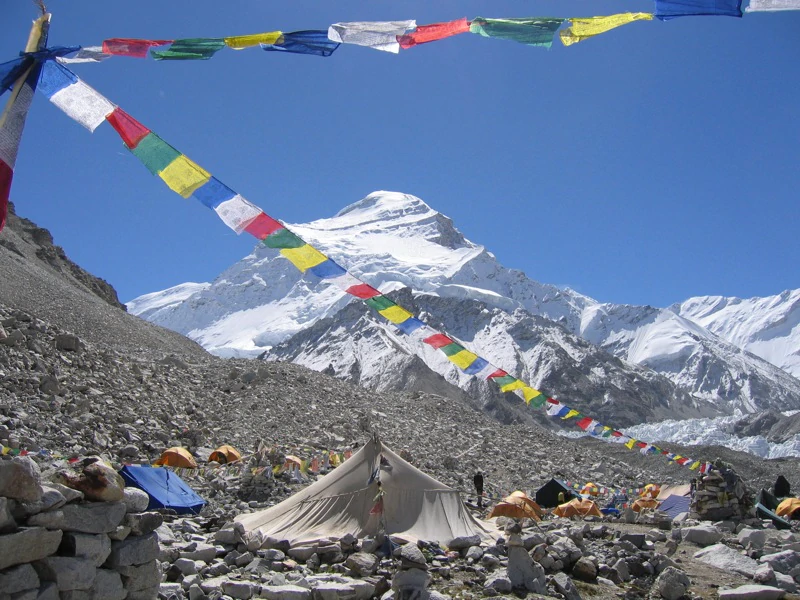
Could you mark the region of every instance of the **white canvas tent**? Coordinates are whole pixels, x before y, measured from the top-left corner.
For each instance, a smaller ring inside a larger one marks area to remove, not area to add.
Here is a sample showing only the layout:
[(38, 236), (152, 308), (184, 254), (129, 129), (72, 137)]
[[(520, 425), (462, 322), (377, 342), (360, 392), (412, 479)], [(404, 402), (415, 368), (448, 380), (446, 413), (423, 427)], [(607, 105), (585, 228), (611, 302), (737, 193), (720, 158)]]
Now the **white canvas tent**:
[[(333, 471), (278, 505), (259, 512), (236, 516), (235, 522), (243, 529), (247, 539), (257, 536), (264, 542), (269, 538), (289, 541), (292, 545), (328, 538), (339, 538), (348, 533), (360, 538), (383, 533), (410, 541), (425, 540), (447, 544), (456, 537), (478, 535), (483, 539), (492, 538), (493, 527), (474, 518), (462, 503), (459, 492), (441, 483), (414, 467), (373, 437), (356, 453)], [(382, 512), (374, 509), (382, 491)]]

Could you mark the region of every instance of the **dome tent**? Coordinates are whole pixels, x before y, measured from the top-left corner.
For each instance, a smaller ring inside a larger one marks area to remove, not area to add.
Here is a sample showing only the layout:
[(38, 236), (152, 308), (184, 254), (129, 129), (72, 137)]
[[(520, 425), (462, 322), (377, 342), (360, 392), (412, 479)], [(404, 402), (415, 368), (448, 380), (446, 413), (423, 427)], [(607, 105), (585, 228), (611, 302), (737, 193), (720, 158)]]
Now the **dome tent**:
[(292, 545), (327, 538), (341, 537), (348, 533), (360, 538), (384, 533), (411, 541), (422, 539), (446, 544), (457, 537), (479, 535), (483, 540), (492, 537), (493, 527), (477, 520), (467, 511), (457, 491), (441, 483), (414, 467), (373, 437), (347, 461), (311, 485), (277, 505), (259, 512), (240, 515), (235, 518), (237, 526), (243, 528), (246, 540), (256, 537), (264, 543), (269, 538), (288, 541)]

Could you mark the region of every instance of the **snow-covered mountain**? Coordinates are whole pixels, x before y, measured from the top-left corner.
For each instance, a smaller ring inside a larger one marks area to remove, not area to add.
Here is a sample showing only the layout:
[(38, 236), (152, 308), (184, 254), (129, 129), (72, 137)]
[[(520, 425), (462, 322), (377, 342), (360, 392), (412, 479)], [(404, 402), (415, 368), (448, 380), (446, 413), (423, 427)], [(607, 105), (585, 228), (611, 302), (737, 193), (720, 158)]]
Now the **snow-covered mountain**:
[[(784, 309), (771, 302), (695, 299), (667, 309), (600, 303), (577, 292), (534, 281), (521, 272), (503, 267), (488, 250), (467, 240), (448, 219), (411, 195), (377, 191), (330, 218), (288, 227), (382, 292), (402, 295), (401, 305), (414, 310), (433, 327), (440, 327), (488, 359), (547, 392), (619, 425), (658, 418), (700, 416), (772, 407), (777, 410), (800, 409), (800, 381), (776, 365), (794, 365), (799, 351), (796, 304), (800, 291), (788, 292)], [(209, 284), (186, 284), (138, 298), (128, 304), (130, 312), (185, 334), (218, 355), (289, 359), (375, 388), (457, 386), (486, 407), (496, 403), (493, 390), (463, 375), (437, 353), (414, 347), (379, 317), (337, 288), (323, 284), (312, 275), (302, 276), (273, 250), (260, 246)], [(743, 349), (740, 344), (756, 346), (772, 363)], [(725, 315), (735, 315), (739, 326), (729, 323)], [(774, 332), (775, 345), (769, 346), (768, 332)], [(721, 306), (740, 306), (725, 312)]]

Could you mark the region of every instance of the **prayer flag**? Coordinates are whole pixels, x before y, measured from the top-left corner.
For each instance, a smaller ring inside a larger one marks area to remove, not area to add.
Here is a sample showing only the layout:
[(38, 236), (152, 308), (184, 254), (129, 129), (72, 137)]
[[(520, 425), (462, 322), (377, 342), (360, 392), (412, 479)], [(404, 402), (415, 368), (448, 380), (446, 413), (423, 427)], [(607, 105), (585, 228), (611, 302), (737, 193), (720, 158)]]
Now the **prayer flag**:
[(273, 44), (278, 43), (282, 36), (282, 32), (277, 31), (263, 33), (228, 37), (223, 38), (224, 44), (233, 49), (239, 50), (263, 44)]
[(465, 17), (457, 20), (452, 21), (419, 26), (412, 32), (398, 36), (397, 40), (401, 48), (406, 49), (410, 48), (416, 45), (427, 43), (470, 31), (470, 23)]
[(328, 30), (328, 36), (331, 41), (365, 46), (379, 50), (395, 53), (399, 52), (400, 47), (397, 38), (416, 27), (416, 21), (412, 20), (404, 21), (376, 22), (351, 22), (337, 23), (330, 26)]
[(102, 52), (106, 54), (115, 55), (122, 55), (141, 58), (146, 58), (148, 49), (172, 43), (172, 40), (151, 40), (135, 39), (113, 38), (102, 41)]
[(745, 12), (775, 11), (792, 10), (800, 10), (800, 0), (750, 0), (749, 4)]
[(565, 20), (560, 18), (525, 18), (491, 19), (476, 17), (470, 25), (470, 31), (483, 36), (509, 40), (533, 46), (550, 47), (555, 33)]
[(207, 60), (213, 57), (214, 54), (226, 45), (224, 40), (219, 38), (190, 38), (186, 39), (180, 39), (173, 42), (169, 49), (161, 51), (151, 50), (151, 55), (157, 60)]
[(655, 16), (661, 20), (667, 20), (678, 17), (702, 15), (725, 16), (742, 17), (741, 4), (741, 0), (655, 0), (656, 9)]
[(262, 49), (266, 51), (274, 51), (313, 55), (327, 57), (331, 55), (340, 45), (340, 44), (329, 39), (327, 31), (310, 30), (306, 31), (298, 31), (283, 34), (282, 38), (273, 44), (262, 44)]
[(654, 15), (647, 13), (622, 13), (614, 15), (585, 18), (572, 18), (568, 20), (572, 26), (561, 31), (560, 36), (562, 43), (567, 46), (580, 42), (586, 39), (620, 26), (630, 23), (637, 20), (652, 20)]
[(95, 130), (115, 108), (113, 104), (73, 74), (65, 67), (53, 61), (47, 61), (43, 67), (39, 88), (51, 102), (57, 106), (69, 116), (91, 131)]

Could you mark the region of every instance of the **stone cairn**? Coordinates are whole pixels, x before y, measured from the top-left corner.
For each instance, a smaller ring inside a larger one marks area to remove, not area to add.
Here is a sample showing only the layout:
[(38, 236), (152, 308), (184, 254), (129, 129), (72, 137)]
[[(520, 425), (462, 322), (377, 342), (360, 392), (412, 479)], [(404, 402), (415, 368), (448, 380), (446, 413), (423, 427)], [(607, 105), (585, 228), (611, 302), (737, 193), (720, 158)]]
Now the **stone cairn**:
[(115, 471), (101, 462), (85, 463), (82, 473), (62, 472), (53, 475), (55, 481), (43, 483), (38, 464), (27, 456), (0, 460), (0, 600), (25, 599), (151, 600), (158, 596), (161, 574), (159, 563), (159, 544), (156, 529), (162, 526), (162, 515), (146, 511), (149, 499), (146, 493), (132, 488), (124, 488), (124, 482)]
[(747, 486), (734, 470), (727, 465), (718, 461), (709, 473), (699, 479), (690, 508), (690, 516), (704, 520), (743, 519), (752, 515), (754, 504), (753, 497)]

